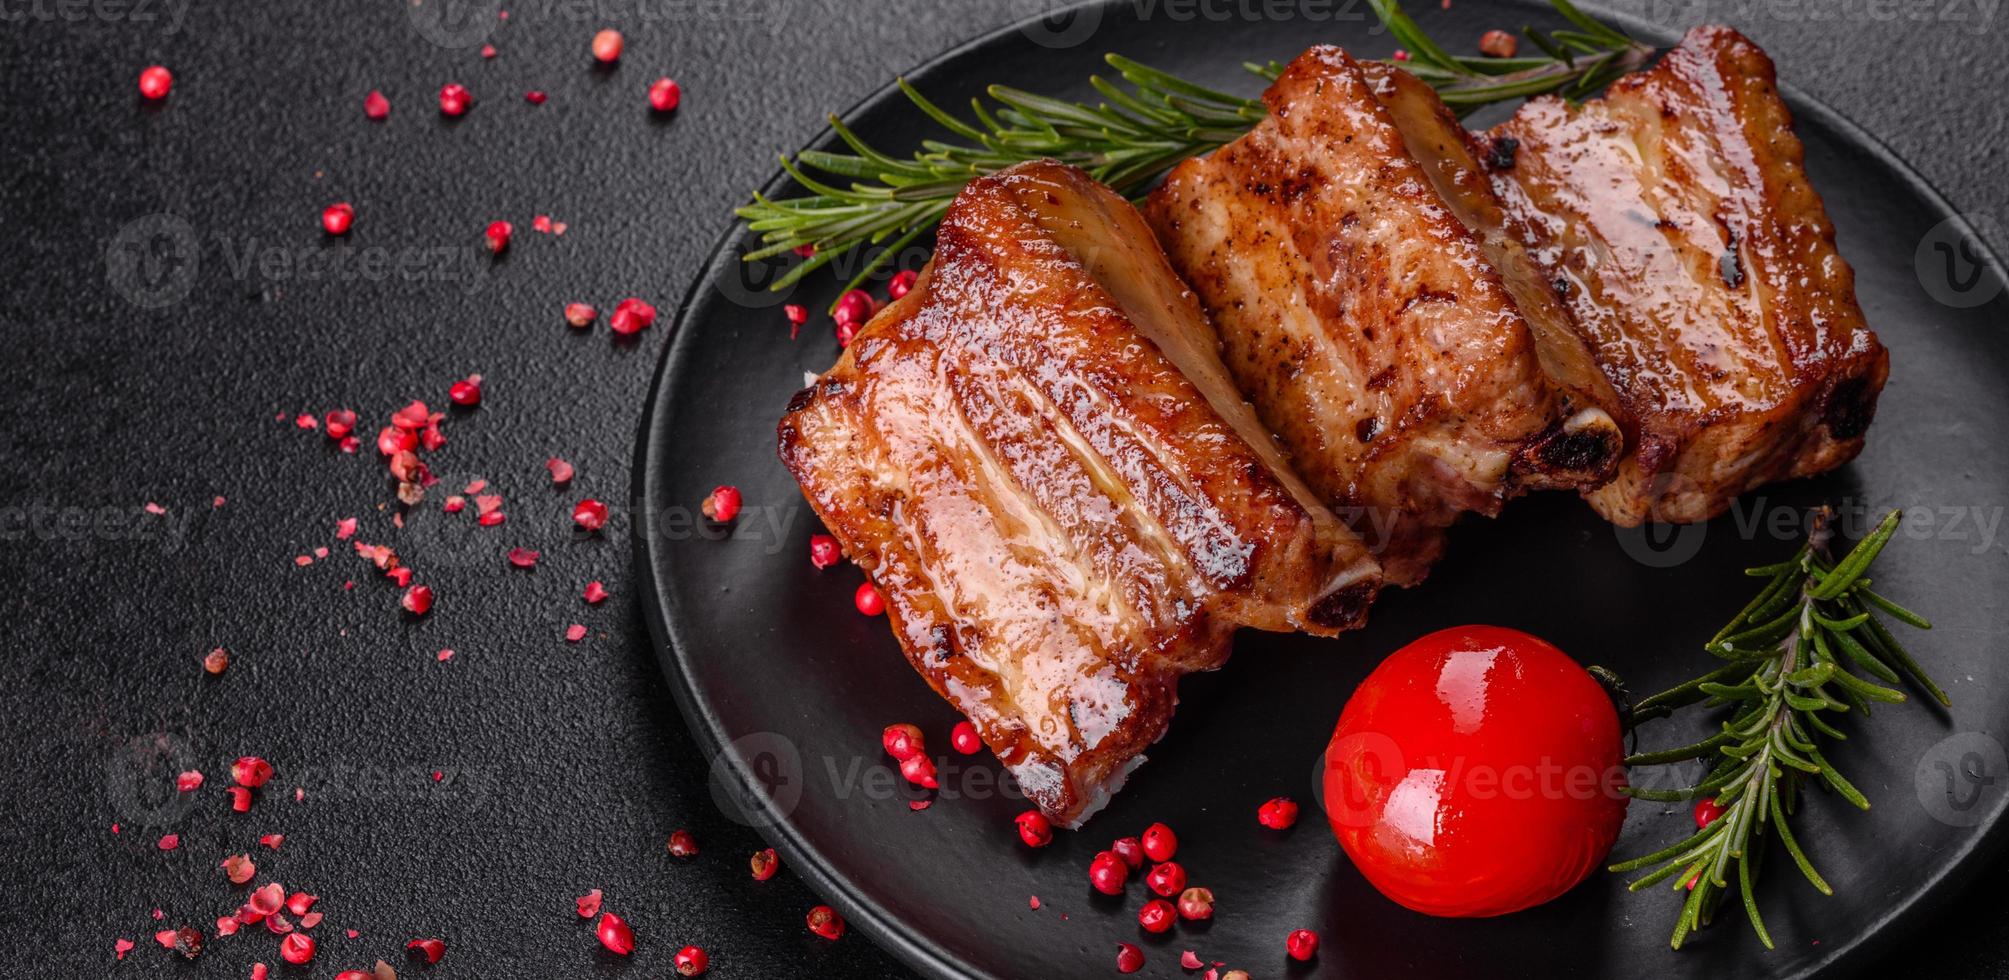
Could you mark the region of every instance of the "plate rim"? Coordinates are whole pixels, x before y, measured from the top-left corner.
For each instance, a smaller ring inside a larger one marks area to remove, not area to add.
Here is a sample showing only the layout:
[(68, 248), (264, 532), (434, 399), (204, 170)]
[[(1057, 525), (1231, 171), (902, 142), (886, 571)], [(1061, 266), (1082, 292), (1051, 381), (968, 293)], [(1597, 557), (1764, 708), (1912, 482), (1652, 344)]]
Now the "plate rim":
[[(714, 240), (703, 268), (688, 286), (671, 321), (672, 341), (660, 356), (641, 413), (630, 489), (641, 515), (642, 538), (632, 562), (647, 593), (639, 600), (655, 654), (684, 723), (708, 758), (708, 773), (724, 762), (745, 786), (759, 785), (743, 757), (723, 753), (730, 736), (710, 706), (698, 697), (676, 619), (682, 607), (659, 568), (667, 561), (654, 507), (669, 461), (669, 419), (664, 416), (665, 394), (677, 367), (690, 356), (693, 331), (686, 329), (734, 243), (746, 233), (736, 218)], [(858, 929), (908, 967), (931, 977), (1001, 980), (1002, 974), (963, 961), (826, 866), (788, 816), (774, 810), (769, 795), (756, 793), (762, 814), (738, 816), (785, 857), (787, 866)], [(1792, 978), (1857, 974), (1887, 955), (1898, 938), (1916, 932), (1924, 917), (1970, 890), (1983, 867), (2001, 859), (2009, 846), (2009, 821), (2000, 810), (1941, 869), (1876, 918), (1870, 927), (1831, 947)], [(1996, 249), (1951, 201), (1881, 139), (1843, 113), (1786, 81), (1775, 83), (1797, 122), (1809, 119), (1840, 134), (1887, 169), (1940, 214), (1961, 223), (1978, 247), (1980, 260), (2002, 281), (2009, 281)], [(923, 75), (1002, 43), (1049, 16), (1092, 8), (1119, 10), (1132, 6), (1132, 0), (1078, 0), (1015, 21), (954, 45), (898, 74), (895, 79)], [(1654, 39), (1662, 50), (1685, 34), (1635, 15), (1579, 2), (1585, 11), (1638, 37)], [(889, 80), (834, 116), (848, 121), (899, 92), (898, 82)], [(800, 148), (822, 148), (836, 137), (827, 123)], [(787, 173), (778, 171), (762, 185), (761, 194), (773, 194), (789, 185)], [(1541, 0), (1507, 0), (1518, 8), (1551, 9)]]

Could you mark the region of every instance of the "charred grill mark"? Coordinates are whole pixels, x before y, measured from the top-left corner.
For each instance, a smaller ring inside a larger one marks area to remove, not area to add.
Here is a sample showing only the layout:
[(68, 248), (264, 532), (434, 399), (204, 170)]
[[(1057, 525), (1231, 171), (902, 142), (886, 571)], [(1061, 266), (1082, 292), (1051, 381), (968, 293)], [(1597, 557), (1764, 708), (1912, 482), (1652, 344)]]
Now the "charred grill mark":
[(1551, 470), (1578, 471), (1595, 471), (1616, 455), (1618, 447), (1608, 432), (1593, 430), (1585, 430), (1558, 434), (1554, 437), (1543, 440), (1536, 456), (1541, 465)]
[(1727, 240), (1724, 250), (1719, 259), (1719, 272), (1725, 284), (1733, 289), (1742, 287), (1745, 276), (1739, 251), (1739, 237), (1735, 229), (1726, 225), (1725, 230)]
[(1326, 596), (1308, 610), (1308, 616), (1313, 623), (1322, 627), (1337, 629), (1349, 627), (1363, 622), (1378, 590), (1373, 581), (1362, 581), (1345, 586)]
[(1824, 423), (1834, 438), (1841, 440), (1852, 440), (1863, 436), (1873, 419), (1875, 411), (1875, 396), (1866, 377), (1856, 376), (1840, 382), (1830, 391), (1823, 415)]
[(1491, 141), (1487, 158), (1487, 165), (1495, 170), (1511, 170), (1515, 167), (1519, 141), (1513, 137), (1501, 136)]

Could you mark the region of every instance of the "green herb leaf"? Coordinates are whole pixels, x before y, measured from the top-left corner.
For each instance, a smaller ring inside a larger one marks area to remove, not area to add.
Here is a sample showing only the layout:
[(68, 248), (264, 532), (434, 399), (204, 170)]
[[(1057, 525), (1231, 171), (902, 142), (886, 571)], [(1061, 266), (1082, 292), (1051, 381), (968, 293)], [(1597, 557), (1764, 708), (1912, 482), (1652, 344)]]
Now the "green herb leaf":
[(1871, 802), (1822, 755), (1818, 740), (1845, 737), (1825, 716), (1867, 712), (1869, 703), (1905, 702), (1905, 694), (1849, 672), (1851, 665), (1890, 685), (1907, 678), (1945, 704), (1946, 698), (1878, 618), (1879, 611), (1916, 628), (1930, 628), (1925, 620), (1869, 590), (1867, 571), (1896, 532), (1901, 515), (1895, 510), (1838, 562), (1830, 558), (1832, 511), (1817, 512), (1808, 541), (1792, 560), (1747, 571), (1768, 581), (1758, 594), (1705, 647), (1733, 663), (1637, 703), (1633, 711), (1634, 725), (1698, 702), (1729, 712), (1718, 733), (1690, 745), (1636, 754), (1626, 761), (1631, 767), (1673, 764), (1692, 759), (1715, 759), (1714, 769), (1690, 787), (1674, 790), (1631, 789), (1635, 798), (1668, 802), (1714, 796), (1723, 813), (1687, 840), (1654, 853), (1612, 864), (1609, 870), (1622, 874), (1653, 868), (1630, 885), (1634, 891), (1674, 877), (1677, 888), (1689, 887), (1670, 940), (1676, 950), (1694, 930), (1706, 925), (1729, 892), (1732, 864), (1738, 895), (1755, 933), (1768, 949), (1774, 945), (1753, 897), (1767, 827), (1774, 828), (1799, 872), (1823, 895), (1832, 895), (1830, 884), (1816, 871), (1786, 822), (1803, 781), (1814, 780), (1859, 809), (1868, 809)]

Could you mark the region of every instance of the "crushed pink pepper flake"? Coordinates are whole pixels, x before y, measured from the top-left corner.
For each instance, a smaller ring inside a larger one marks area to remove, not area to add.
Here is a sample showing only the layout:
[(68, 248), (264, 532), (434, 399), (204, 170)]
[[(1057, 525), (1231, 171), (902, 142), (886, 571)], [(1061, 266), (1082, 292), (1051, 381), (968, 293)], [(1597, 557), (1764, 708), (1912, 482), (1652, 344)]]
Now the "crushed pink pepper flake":
[(487, 488), (489, 482), (484, 479), (478, 478), (467, 483), (462, 491), (464, 494), (471, 495), (479, 494), (483, 490)]
[(437, 783), (443, 781), (445, 775), (443, 771), (439, 770), (435, 770), (430, 774), (433, 781)]
[(367, 118), (378, 121), (385, 119), (390, 111), (390, 104), (387, 98), (378, 90), (372, 90), (366, 96), (364, 102), (364, 110)]
[(1199, 969), (1205, 965), (1192, 950), (1187, 950), (1182, 952), (1180, 964), (1183, 969), (1190, 970)]
[(476, 405), (480, 403), (483, 380), (481, 374), (470, 374), (465, 379), (453, 383), (449, 389), (449, 399), (453, 404), (465, 407)]
[(200, 788), (204, 780), (203, 774), (198, 771), (191, 770), (179, 773), (176, 777), (176, 787), (178, 792), (191, 792)]
[(295, 426), (304, 430), (313, 430), (318, 429), (320, 423), (316, 417), (310, 414), (302, 413), (295, 418)]
[(248, 883), (256, 873), (256, 865), (249, 858), (247, 854), (239, 854), (226, 857), (219, 865), (231, 882), (240, 885)]
[(258, 841), (262, 845), (273, 850), (278, 850), (283, 842), (285, 834), (267, 834), (261, 836)]
[(449, 83), (441, 88), (439, 95), (440, 110), (445, 116), (456, 117), (463, 115), (468, 109), (472, 101), (470, 93), (464, 86), (457, 83)]
[(152, 918), (157, 921), (165, 919), (165, 915), (164, 911), (158, 908), (154, 908), (150, 913)]
[(274, 913), (265, 917), (263, 922), (269, 932), (276, 934), (283, 935), (292, 933), (294, 929), (293, 923), (282, 914)]
[(445, 662), (451, 660), (456, 652), (449, 648), (445, 648), (439, 651), (437, 658), (438, 662)]
[(399, 429), (413, 431), (423, 427), (431, 421), (431, 414), (426, 404), (419, 400), (414, 400), (392, 414), (392, 424)]
[(236, 916), (221, 916), (216, 919), (216, 935), (221, 936), (229, 936), (237, 933), (242, 924)]
[(342, 438), (338, 446), (342, 452), (352, 455), (358, 452), (360, 445), (360, 440), (356, 437), (352, 435)]
[(318, 911), (313, 911), (301, 916), (299, 924), (302, 928), (311, 929), (319, 925), (324, 920), (324, 914)]
[(318, 900), (318, 896), (303, 892), (294, 892), (288, 898), (286, 904), (287, 910), (296, 916), (305, 915)]
[(599, 913), (603, 899), (603, 891), (596, 888), (577, 898), (575, 902), (578, 915), (582, 918), (592, 918)]
[(553, 484), (562, 485), (569, 483), (575, 475), (576, 469), (572, 464), (561, 458), (553, 457), (547, 460), (546, 467), (550, 474)]
[(324, 546), (319, 546), (314, 549), (313, 555), (318, 559), (324, 559), (328, 557), (329, 553), (329, 549)]
[(313, 558), (307, 555), (299, 555), (294, 558), (296, 566), (304, 567), (313, 564)]
[(414, 615), (422, 616), (429, 612), (433, 602), (433, 591), (429, 586), (421, 585), (408, 587), (400, 598), (400, 603), (403, 608)]
[(445, 947), (443, 940), (437, 938), (413, 939), (407, 943), (407, 950), (418, 950), (425, 958), (428, 964), (437, 964), (444, 955)]
[(258, 756), (246, 756), (237, 758), (231, 765), (232, 778), (238, 785), (254, 789), (265, 785), (273, 775), (274, 769), (270, 763)]
[(583, 599), (589, 604), (596, 605), (605, 600), (610, 594), (602, 583), (596, 580), (588, 583), (583, 591)]
[(144, 509), (147, 513), (158, 516), (166, 514), (166, 508), (155, 502), (149, 501), (144, 504)]
[(354, 939), (359, 937), (359, 932), (354, 929), (348, 929), (344, 931), (348, 939)]
[(304, 788), (296, 787), (294, 791), (294, 798), (296, 803), (304, 800)]
[(805, 307), (795, 304), (785, 304), (783, 308), (784, 313), (790, 324), (790, 339), (793, 340), (799, 337), (801, 327), (807, 322), (808, 312)]
[(538, 214), (533, 217), (532, 227), (535, 231), (548, 234), (552, 231), (553, 224), (549, 216), (542, 214)]
[(547, 99), (546, 93), (539, 90), (532, 90), (525, 93), (525, 98), (528, 103), (534, 105), (541, 105), (545, 103)]
[(339, 409), (327, 412), (324, 422), (324, 432), (331, 439), (342, 439), (353, 433), (357, 420), (356, 413), (350, 410)]
[(506, 251), (513, 235), (513, 226), (509, 221), (497, 220), (489, 224), (484, 233), (484, 238), (486, 246), (491, 253), (499, 255)]
[(338, 519), (335, 531), (335, 537), (339, 540), (346, 540), (353, 536), (358, 528), (358, 519), (353, 517)]
[(401, 451), (409, 451), (418, 447), (417, 437), (411, 432), (392, 426), (387, 426), (379, 430), (376, 444), (380, 455), (390, 456)]
[(919, 812), (927, 809), (932, 805), (932, 800), (911, 800), (909, 803), (910, 811)]
[(736, 487), (729, 485), (717, 486), (701, 503), (701, 512), (708, 518), (719, 523), (729, 523), (735, 519), (742, 507), (742, 495)]
[(514, 567), (527, 569), (534, 568), (540, 557), (540, 552), (520, 547), (512, 547), (507, 554), (507, 560)]
[(587, 633), (587, 629), (584, 625), (575, 623), (568, 626), (565, 632), (565, 638), (567, 642), (576, 643), (583, 639)]
[(161, 837), (157, 842), (157, 849), (164, 851), (170, 851), (175, 849), (179, 846), (180, 840), (177, 834), (169, 833)]
[(609, 326), (613, 333), (619, 335), (632, 335), (652, 325), (657, 317), (657, 311), (654, 306), (635, 297), (630, 297), (619, 301), (609, 320)]
[(569, 303), (564, 309), (564, 316), (569, 326), (576, 329), (587, 329), (597, 319), (598, 313), (595, 307), (584, 303)]
[[(484, 515), (498, 510), (502, 505), (504, 501), (502, 496), (498, 494), (480, 494), (475, 497), (477, 512)], [(469, 484), (468, 493), (474, 493), (477, 489), (474, 484)]]
[(124, 938), (117, 938), (114, 944), (115, 960), (122, 962), (128, 952), (135, 948), (135, 943), (131, 940)]
[(1034, 895), (1029, 897), (1029, 909), (1036, 911), (1043, 906), (1038, 896)]
[(581, 528), (588, 531), (598, 531), (604, 527), (609, 513), (607, 505), (595, 499), (587, 498), (575, 505), (571, 515), (574, 522)]
[(483, 46), (480, 53), (484, 59), (493, 59), (497, 53), (497, 49), (491, 44)]
[(446, 513), (457, 513), (464, 509), (466, 505), (466, 501), (464, 497), (459, 495), (451, 495), (446, 498), (444, 502), (443, 508)]
[(410, 567), (399, 567), (388, 570), (386, 574), (396, 585), (402, 588), (409, 585), (414, 573)]
[(506, 520), (506, 514), (501, 511), (494, 511), (489, 513), (481, 514), (478, 518), (478, 525), (486, 527), (500, 525)]
[(223, 495), (218, 495), (213, 498), (212, 503), (213, 509), (223, 507), (226, 503), (226, 499)]
[(614, 913), (609, 912), (602, 914), (596, 927), (596, 936), (605, 948), (619, 955), (626, 956), (633, 952), (634, 940), (632, 930), (626, 922)]
[(253, 964), (250, 974), (250, 980), (267, 980), (269, 973), (269, 968), (262, 962), (258, 962)]
[(241, 786), (232, 786), (225, 788), (231, 799), (231, 807), (234, 812), (242, 813), (250, 810), (252, 802), (252, 794), (250, 790)]
[(283, 907), (286, 895), (283, 884), (271, 882), (256, 889), (248, 898), (245, 907), (261, 916), (268, 916), (276, 913)]

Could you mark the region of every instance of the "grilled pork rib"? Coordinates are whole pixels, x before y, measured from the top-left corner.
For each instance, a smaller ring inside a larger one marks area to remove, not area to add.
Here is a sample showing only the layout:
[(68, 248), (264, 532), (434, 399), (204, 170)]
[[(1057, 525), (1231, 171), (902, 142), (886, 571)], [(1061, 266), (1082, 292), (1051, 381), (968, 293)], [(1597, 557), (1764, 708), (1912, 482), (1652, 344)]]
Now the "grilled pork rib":
[(1534, 99), (1489, 134), (1477, 154), (1504, 209), (1509, 235), (1526, 243), (1618, 394), (1631, 449), (1611, 484), (1585, 495), (1601, 514), (1619, 524), (1698, 521), (1721, 513), (1735, 495), (1767, 482), (1824, 472), (1857, 455), (1888, 371), (1887, 353), (1867, 325), (1854, 296), (1854, 273), (1836, 250), (1832, 226), (1804, 171), (1802, 150), (1776, 86), (1773, 63), (1758, 47), (1728, 27), (1698, 27), (1653, 68), (1616, 80), (1604, 97), (1574, 106), (1553, 96)]
[(884, 593), (889, 618), (905, 654), (936, 691), (969, 717), (1033, 801), (1055, 820), (1074, 825), (1098, 808), (1167, 727), (1180, 675), (1221, 666), (1236, 626), (1330, 634), (1359, 624), (1379, 584), (1379, 569), (1363, 544), (1295, 477), (1228, 379), (1197, 301), (1180, 285), (1135, 209), (1076, 169), (1040, 161), (973, 181), (939, 224), (936, 254), (910, 293), (875, 316), (832, 369), (795, 397), (779, 426), (780, 455), (829, 529)]
[(1465, 511), (1495, 515), (1506, 498), (1535, 487), (1592, 487), (1607, 479), (1622, 442), (1585, 352), (1573, 362), (1547, 363), (1534, 335), (1512, 279), (1495, 268), (1506, 240), (1485, 243), (1469, 232), (1445, 194), (1457, 195), (1437, 157), (1466, 148), (1462, 131), (1432, 95), (1380, 85), (1337, 47), (1314, 47), (1289, 65), (1263, 97), (1270, 114), (1248, 134), (1209, 156), (1182, 162), (1151, 196), (1145, 210), (1175, 266), (1196, 289), (1218, 328), (1226, 362), (1268, 426), (1281, 436), (1301, 475), (1373, 543), (1391, 583), (1415, 584), (1441, 552), (1443, 530)]

